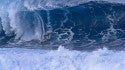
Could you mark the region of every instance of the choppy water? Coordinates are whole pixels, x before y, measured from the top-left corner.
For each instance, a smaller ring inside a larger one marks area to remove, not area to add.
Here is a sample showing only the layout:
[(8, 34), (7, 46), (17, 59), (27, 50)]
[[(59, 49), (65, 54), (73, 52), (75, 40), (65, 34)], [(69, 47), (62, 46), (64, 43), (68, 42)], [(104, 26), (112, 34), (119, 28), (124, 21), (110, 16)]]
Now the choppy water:
[(18, 0), (0, 0), (0, 70), (124, 70), (125, 68), (125, 60), (124, 58), (125, 54), (124, 48), (125, 50), (125, 1), (123, 0), (78, 0), (80, 1), (72, 0)]

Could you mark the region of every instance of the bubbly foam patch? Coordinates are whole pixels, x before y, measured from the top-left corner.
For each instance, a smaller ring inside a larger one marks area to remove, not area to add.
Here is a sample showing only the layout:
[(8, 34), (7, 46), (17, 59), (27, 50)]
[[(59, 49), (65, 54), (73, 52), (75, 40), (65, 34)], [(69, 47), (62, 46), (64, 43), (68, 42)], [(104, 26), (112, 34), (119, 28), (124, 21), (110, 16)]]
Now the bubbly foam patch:
[(101, 49), (96, 51), (90, 52), (77, 51), (73, 51), (66, 49), (61, 46), (60, 46), (58, 50), (47, 50), (33, 49), (29, 49), (11, 48), (1, 48), (0, 51), (0, 70), (124, 70), (125, 68), (125, 60), (124, 55), (125, 57), (125, 51), (119, 51), (115, 52), (105, 49)]

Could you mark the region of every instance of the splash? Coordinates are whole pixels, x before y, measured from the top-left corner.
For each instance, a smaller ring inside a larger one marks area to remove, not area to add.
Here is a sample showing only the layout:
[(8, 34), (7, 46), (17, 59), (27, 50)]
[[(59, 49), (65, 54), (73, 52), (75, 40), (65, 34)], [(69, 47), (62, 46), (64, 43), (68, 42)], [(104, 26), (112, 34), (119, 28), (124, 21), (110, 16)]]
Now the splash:
[(105, 49), (100, 49), (92, 52), (76, 51), (71, 51), (67, 49), (63, 48), (63, 46), (59, 46), (61, 47), (57, 50), (49, 50), (29, 49), (13, 48), (1, 48), (0, 51), (0, 70), (8, 70), (12, 69), (13, 70), (123, 70), (125, 69), (124, 64), (125, 66), (125, 60), (124, 55), (125, 57), (124, 51), (118, 51), (116, 52)]
[[(125, 13), (125, 5), (119, 2), (123, 2), (122, 0), (118, 2), (117, 1), (109, 0), (111, 1), (103, 0), (99, 0), (93, 1), (95, 0), (90, 0), (84, 1), (86, 0), (81, 0), (76, 2), (75, 0), (64, 0), (60, 1), (50, 0), (22, 0), (8, 0), (6, 1), (2, 0), (0, 3), (0, 45), (3, 45), (15, 43), (15, 45), (21, 43), (21, 45), (32, 43), (36, 43), (39, 45), (46, 46), (44, 45), (54, 46), (58, 47), (60, 45), (64, 45), (71, 48), (73, 46), (75, 46), (75, 50), (77, 48), (84, 47), (84, 49), (93, 49), (93, 46), (105, 46), (105, 45), (109, 47), (112, 43), (117, 42), (117, 46), (123, 46), (124, 42), (125, 34), (125, 30), (124, 25), (125, 27), (124, 21)], [(121, 42), (123, 43), (119, 43), (119, 41)]]

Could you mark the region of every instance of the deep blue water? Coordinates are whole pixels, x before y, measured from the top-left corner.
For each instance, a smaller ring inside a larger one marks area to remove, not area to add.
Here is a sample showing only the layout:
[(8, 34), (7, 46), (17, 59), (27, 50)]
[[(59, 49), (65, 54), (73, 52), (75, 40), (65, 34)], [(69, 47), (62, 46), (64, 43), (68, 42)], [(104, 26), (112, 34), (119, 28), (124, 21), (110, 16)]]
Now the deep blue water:
[[(46, 10), (20, 11), (17, 12), (15, 17), (19, 19), (15, 22), (20, 24), (19, 25), (23, 31), (22, 35), (17, 39), (16, 38), (16, 42), (20, 40), (23, 36), (27, 36), (28, 33), (29, 35), (35, 33), (35, 30), (33, 30), (39, 26), (40, 25), (35, 23), (40, 23), (41, 25), (41, 33), (45, 33), (40, 35), (45, 39), (41, 38), (43, 39), (39, 41), (35, 40), (30, 40), (30, 42), (38, 42), (38, 44), (43, 46), (50, 45), (52, 46), (63, 45), (67, 46), (67, 48), (72, 49), (76, 49), (80, 50), (85, 49), (94, 49), (101, 48), (105, 46), (108, 46), (109, 49), (122, 49), (124, 48), (125, 30), (125, 5), (123, 4), (116, 4), (105, 2), (86, 2), (88, 3), (81, 4), (77, 6), (69, 7), (58, 8), (54, 9)], [(1, 30), (0, 38), (0, 43), (1, 45), (5, 45), (11, 42), (15, 42), (15, 36), (18, 34), (14, 31), (12, 31), (10, 35), (6, 35), (4, 30)], [(0, 19), (1, 20), (1, 24), (3, 19)], [(45, 38), (46, 37), (50, 37), (49, 38)], [(35, 15), (39, 14), (38, 15), (38, 16)], [(117, 47), (121, 46), (120, 47), (120, 48)], [(44, 25), (44, 30), (43, 28)]]

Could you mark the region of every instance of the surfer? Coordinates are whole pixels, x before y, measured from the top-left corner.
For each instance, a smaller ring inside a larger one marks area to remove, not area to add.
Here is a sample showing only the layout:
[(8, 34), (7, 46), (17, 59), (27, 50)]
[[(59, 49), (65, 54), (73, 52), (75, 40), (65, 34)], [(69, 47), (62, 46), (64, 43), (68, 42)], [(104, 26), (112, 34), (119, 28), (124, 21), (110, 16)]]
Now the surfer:
[(50, 33), (46, 32), (48, 33), (45, 33), (43, 37), (44, 37), (42, 42), (47, 42), (50, 38)]

